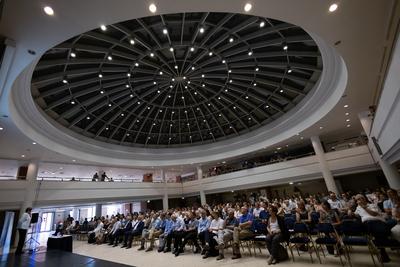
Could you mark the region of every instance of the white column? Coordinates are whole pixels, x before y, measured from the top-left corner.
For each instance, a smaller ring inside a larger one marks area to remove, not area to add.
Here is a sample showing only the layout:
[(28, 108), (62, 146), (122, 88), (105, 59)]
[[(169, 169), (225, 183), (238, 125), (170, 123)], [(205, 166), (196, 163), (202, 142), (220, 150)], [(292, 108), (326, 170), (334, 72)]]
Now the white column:
[(204, 192), (202, 180), (203, 180), (203, 172), (201, 166), (197, 166), (197, 175), (198, 179), (200, 182), (200, 195), (201, 205), (205, 205), (206, 203), (206, 199), (205, 192)]
[(336, 184), (325, 157), (325, 153), (323, 149), (322, 145), (318, 136), (312, 136), (311, 139), (312, 145), (314, 149), (316, 155), (319, 161), (322, 174), (328, 190), (331, 191), (336, 192), (334, 193), (339, 194)]
[(25, 191), (24, 200), (21, 206), (20, 213), (20, 215), (22, 215), (27, 207), (33, 207), (35, 203), (37, 195), (38, 194), (37, 189), (38, 183), (37, 178), (39, 166), (39, 161), (35, 160), (33, 160), (29, 163), (26, 178), (27, 186)]
[(166, 211), (169, 209), (168, 202), (168, 184), (165, 176), (165, 172), (162, 168), (161, 173), (161, 177), (164, 183), (164, 187), (163, 204), (163, 210)]
[(368, 138), (368, 145), (375, 161), (378, 162), (385, 176), (390, 187), (399, 191), (400, 187), (400, 175), (396, 167), (382, 159), (378, 152), (378, 151), (370, 135), (372, 125), (372, 121), (368, 114), (370, 114), (367, 111), (359, 113), (359, 118), (362, 126)]

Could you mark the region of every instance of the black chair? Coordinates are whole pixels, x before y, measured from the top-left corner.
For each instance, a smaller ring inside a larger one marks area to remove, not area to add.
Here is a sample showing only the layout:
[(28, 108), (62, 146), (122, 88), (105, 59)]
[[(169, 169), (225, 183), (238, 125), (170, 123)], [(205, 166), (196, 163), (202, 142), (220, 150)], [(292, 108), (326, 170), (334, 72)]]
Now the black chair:
[(372, 220), (365, 222), (367, 232), (370, 238), (370, 243), (373, 247), (373, 251), (376, 253), (381, 264), (383, 266), (382, 252), (386, 253), (384, 250), (387, 248), (393, 249), (400, 250), (400, 242), (396, 240), (391, 238), (391, 232), (389, 226), (385, 222), (378, 220)]
[(340, 241), (339, 237), (333, 225), (329, 223), (319, 223), (317, 227), (318, 229), (318, 236), (319, 236), (315, 241), (316, 245), (317, 244), (316, 248), (318, 257), (319, 257), (319, 250), (320, 248), (325, 258), (325, 256), (324, 250), (323, 246), (333, 246), (336, 250), (340, 259), (342, 265), (344, 266), (344, 261), (343, 263), (342, 257), (339, 251)]
[(316, 247), (311, 237), (310, 232), (308, 226), (304, 223), (295, 223), (293, 229), (291, 233), (291, 237), (289, 239), (289, 244), (288, 246), (292, 256), (293, 261), (295, 261), (293, 251), (293, 247), (295, 247), (300, 257), (300, 253), (298, 247), (302, 245), (306, 247), (310, 255), (311, 261), (313, 264), (313, 259), (312, 255), (313, 249), (316, 254), (321, 264), (321, 260), (318, 253), (317, 252)]
[(352, 220), (344, 220), (341, 225), (342, 233), (342, 243), (344, 244), (344, 248), (346, 253), (346, 256), (350, 266), (352, 266), (350, 254), (350, 251), (353, 246), (358, 246), (367, 247), (370, 253), (370, 254), (375, 266), (376, 264), (375, 262), (373, 250), (370, 244), (370, 241), (367, 236), (365, 227), (361, 222)]

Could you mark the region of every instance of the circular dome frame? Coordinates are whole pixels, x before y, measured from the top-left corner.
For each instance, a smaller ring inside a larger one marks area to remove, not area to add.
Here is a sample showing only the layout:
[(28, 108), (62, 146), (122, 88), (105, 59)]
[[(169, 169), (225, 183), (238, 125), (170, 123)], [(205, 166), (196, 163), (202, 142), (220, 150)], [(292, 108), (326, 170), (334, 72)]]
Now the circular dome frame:
[(32, 94), (36, 103), (48, 116), (75, 132), (98, 141), (121, 145), (155, 148), (176, 147), (209, 143), (237, 137), (269, 124), (295, 107), (317, 83), (322, 72), (322, 58), (317, 45), (310, 35), (297, 26), (276, 20), (247, 15), (228, 13), (193, 12), (160, 15), (136, 19), (107, 25), (107, 30), (97, 29), (78, 35), (50, 49), (42, 56), (33, 73), (32, 84)]

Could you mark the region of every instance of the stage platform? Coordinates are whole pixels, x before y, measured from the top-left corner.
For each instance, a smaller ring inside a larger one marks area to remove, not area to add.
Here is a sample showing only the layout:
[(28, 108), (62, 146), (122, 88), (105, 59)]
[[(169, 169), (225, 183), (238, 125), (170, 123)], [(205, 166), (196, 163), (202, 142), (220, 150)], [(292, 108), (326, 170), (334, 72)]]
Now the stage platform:
[(27, 253), (27, 252), (21, 255), (16, 255), (13, 253), (6, 255), (1, 256), (0, 267), (25, 267), (29, 266), (42, 267), (98, 267), (125, 267), (130, 265), (121, 264), (76, 254), (70, 252), (66, 252), (57, 250), (47, 251), (41, 247), (39, 251), (31, 254)]

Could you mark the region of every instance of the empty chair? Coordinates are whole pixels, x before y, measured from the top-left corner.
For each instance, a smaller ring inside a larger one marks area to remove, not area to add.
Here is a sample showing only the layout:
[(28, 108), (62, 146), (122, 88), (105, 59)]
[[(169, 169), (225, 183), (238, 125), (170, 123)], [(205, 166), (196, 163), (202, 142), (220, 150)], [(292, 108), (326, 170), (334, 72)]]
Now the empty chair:
[(319, 250), (320, 248), (322, 252), (325, 257), (324, 249), (323, 246), (333, 246), (333, 248), (337, 251), (342, 265), (344, 265), (341, 255), (339, 251), (340, 240), (336, 231), (333, 225), (329, 223), (319, 223), (317, 227), (318, 229), (318, 235), (319, 237), (315, 240), (317, 253), (317, 254), (319, 258)]
[(298, 246), (305, 246), (310, 255), (311, 261), (313, 264), (313, 259), (312, 255), (313, 249), (316, 254), (321, 264), (321, 261), (317, 252), (316, 249), (315, 245), (310, 235), (310, 232), (308, 226), (304, 223), (295, 223), (293, 229), (291, 233), (291, 237), (289, 239), (289, 245), (288, 245), (294, 262), (293, 247), (296, 247), (296, 249), (300, 257)]

